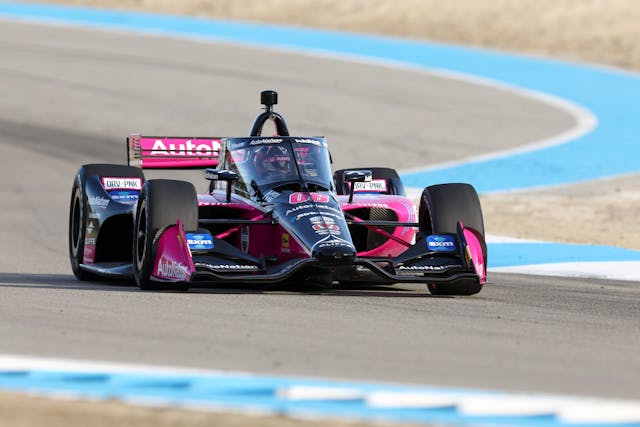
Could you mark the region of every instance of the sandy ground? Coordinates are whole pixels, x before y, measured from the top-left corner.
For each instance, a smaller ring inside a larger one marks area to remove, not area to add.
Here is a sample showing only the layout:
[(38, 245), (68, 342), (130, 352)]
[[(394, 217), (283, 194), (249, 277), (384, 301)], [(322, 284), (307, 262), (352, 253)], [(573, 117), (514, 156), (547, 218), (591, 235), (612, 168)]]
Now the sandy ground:
[(586, 184), (568, 186), (545, 190), (529, 191), (501, 195), (481, 196), (486, 228), (491, 232), (514, 237), (572, 243), (598, 244), (636, 249), (640, 250), (640, 234), (638, 230), (637, 213), (640, 206), (640, 178), (637, 174), (622, 178), (602, 180)]
[[(640, 70), (640, 1), (634, 0), (394, 0), (271, 0), (267, 2), (252, 0), (47, 0), (53, 3), (63, 3), (208, 16), (402, 36), (473, 45), (610, 65)], [(491, 233), (526, 238), (578, 243), (596, 243), (640, 249), (640, 235), (637, 231), (636, 211), (640, 204), (640, 176), (635, 176), (540, 191), (532, 191), (482, 197), (487, 229)], [(301, 425), (300, 421), (281, 417), (248, 418), (244, 416), (212, 414), (205, 412), (141, 408), (115, 402), (97, 403), (52, 400), (2, 393), (0, 397), (1, 424), (17, 427), (39, 425), (54, 427), (71, 425), (172, 426)], [(305, 422), (304, 425), (327, 425), (321, 422)], [(330, 422), (336, 426), (358, 424)]]
[(333, 420), (306, 420), (290, 418), (285, 416), (263, 416), (241, 415), (169, 408), (157, 408), (123, 404), (115, 401), (97, 402), (62, 399), (55, 399), (19, 394), (0, 392), (0, 425), (10, 427), (31, 427), (35, 426), (58, 427), (88, 426), (95, 427), (144, 427), (148, 426), (159, 427), (238, 427), (250, 425), (256, 427), (292, 427), (296, 426), (313, 427), (328, 426), (339, 427), (390, 426), (385, 423), (367, 423)]
[(144, 10), (276, 23), (420, 38), (463, 44), (469, 44), (514, 51), (557, 56), (624, 67), (640, 69), (640, 2), (632, 0), (392, 0), (271, 0), (267, 2), (253, 0), (44, 0), (49, 2), (100, 6), (112, 8)]

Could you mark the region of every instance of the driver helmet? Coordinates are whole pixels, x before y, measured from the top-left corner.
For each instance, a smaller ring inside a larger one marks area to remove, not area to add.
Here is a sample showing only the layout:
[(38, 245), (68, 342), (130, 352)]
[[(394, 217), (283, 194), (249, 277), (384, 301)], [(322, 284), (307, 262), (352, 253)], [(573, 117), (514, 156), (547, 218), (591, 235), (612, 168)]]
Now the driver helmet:
[(254, 160), (255, 169), (260, 175), (267, 176), (271, 176), (288, 175), (292, 173), (293, 167), (290, 155), (286, 149), (286, 148), (278, 146), (269, 146), (267, 147), (261, 147), (256, 154)]

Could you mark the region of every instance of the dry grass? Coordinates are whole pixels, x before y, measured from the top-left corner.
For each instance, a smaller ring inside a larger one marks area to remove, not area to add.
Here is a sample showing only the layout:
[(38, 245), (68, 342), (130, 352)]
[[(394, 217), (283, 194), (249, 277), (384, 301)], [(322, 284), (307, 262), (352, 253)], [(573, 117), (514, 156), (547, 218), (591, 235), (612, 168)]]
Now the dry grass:
[[(338, 427), (372, 427), (389, 425), (380, 423), (367, 423), (332, 420), (305, 420), (276, 415), (266, 416), (258, 416), (188, 410), (162, 407), (148, 407), (124, 404), (117, 401), (95, 401), (51, 399), (14, 393), (0, 392), (0, 426), (23, 427), (43, 426), (50, 427), (72, 427), (76, 426), (109, 427), (240, 427), (248, 426), (261, 427), (323, 427), (328, 425)], [(402, 424), (393, 424), (398, 427)]]
[(571, 243), (594, 244), (623, 247), (640, 250), (640, 234), (638, 230), (636, 215), (640, 204), (640, 180), (637, 175), (632, 177), (598, 181), (593, 183), (569, 186), (555, 189), (520, 192), (513, 194), (483, 196), (481, 201), (487, 229), (493, 233), (515, 237)]
[(49, 2), (90, 5), (126, 9), (143, 10), (275, 23), (411, 37), (545, 55), (595, 62), (640, 70), (640, 1), (634, 0), (349, 0), (272, 0), (268, 1), (248, 0), (44, 0)]

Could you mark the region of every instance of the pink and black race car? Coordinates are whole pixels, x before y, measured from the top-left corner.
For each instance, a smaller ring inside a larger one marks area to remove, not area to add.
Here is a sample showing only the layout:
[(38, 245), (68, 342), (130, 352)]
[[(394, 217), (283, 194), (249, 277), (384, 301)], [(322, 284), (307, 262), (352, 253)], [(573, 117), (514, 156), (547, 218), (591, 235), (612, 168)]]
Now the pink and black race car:
[[(265, 110), (256, 118), (249, 137), (227, 138), (187, 138), (132, 135), (127, 138), (128, 165), (94, 164), (81, 166), (75, 178), (70, 202), (69, 251), (73, 272), (80, 281), (106, 277), (133, 280), (144, 290), (188, 289), (191, 284), (202, 282), (214, 285), (237, 285), (245, 283), (284, 283), (292, 285), (312, 282), (323, 286), (389, 284), (403, 282), (426, 283), (434, 295), (470, 295), (479, 292), (486, 281), (487, 252), (481, 208), (474, 188), (467, 184), (442, 184), (424, 188), (417, 210), (406, 194), (402, 183), (394, 169), (376, 167), (339, 170), (332, 174), (328, 146), (324, 137), (292, 137), (282, 116), (272, 110), (278, 95), (273, 91), (261, 92)], [(209, 191), (198, 195), (192, 182), (144, 178), (143, 169), (188, 169), (203, 168)], [(267, 121), (273, 123), (277, 136), (260, 136)]]

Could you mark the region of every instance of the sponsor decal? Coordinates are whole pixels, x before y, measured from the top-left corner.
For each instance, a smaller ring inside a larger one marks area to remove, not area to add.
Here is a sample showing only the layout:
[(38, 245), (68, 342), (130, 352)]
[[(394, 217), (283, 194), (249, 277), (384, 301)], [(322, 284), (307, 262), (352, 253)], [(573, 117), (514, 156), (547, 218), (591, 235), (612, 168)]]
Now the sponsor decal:
[(95, 230), (97, 229), (98, 223), (97, 219), (90, 218), (87, 222), (85, 236), (89, 237), (89, 236), (93, 237), (94, 231)]
[(328, 195), (317, 193), (312, 193), (296, 192), (289, 195), (289, 203), (293, 204), (302, 203), (312, 200), (317, 203), (328, 203), (330, 199)]
[(280, 194), (279, 192), (272, 190), (271, 190), (264, 196), (264, 200), (268, 203), (273, 201), (273, 200), (277, 199)]
[(367, 182), (358, 182), (354, 183), (354, 192), (387, 192), (387, 181), (384, 179), (374, 179)]
[(316, 216), (309, 219), (312, 224), (312, 228), (317, 234), (324, 235), (330, 234), (332, 235), (336, 234), (340, 234), (340, 227), (334, 223), (333, 219), (328, 217)]
[(323, 212), (323, 215), (332, 215), (338, 217), (343, 218), (343, 212), (339, 209), (329, 205), (317, 205), (318, 209), (326, 211), (331, 211), (329, 212)]
[[(317, 216), (319, 213), (324, 216), (328, 217), (332, 217), (332, 219), (340, 219), (344, 218), (342, 211), (330, 205), (320, 204), (316, 205), (307, 204), (288, 209), (285, 213), (291, 223), (295, 222), (310, 216)], [(296, 215), (291, 216), (289, 215), (296, 213)]]
[(437, 265), (433, 266), (431, 265), (411, 266), (401, 266), (397, 269), (399, 274), (421, 274), (426, 272), (435, 271), (442, 271), (454, 268), (460, 268), (463, 266), (460, 264), (449, 264), (445, 265)]
[(254, 271), (258, 270), (258, 267), (253, 265), (229, 264), (221, 264), (219, 265), (214, 265), (210, 267), (217, 270), (242, 271)]
[(427, 244), (427, 248), (431, 251), (444, 252), (455, 252), (457, 249), (454, 237), (445, 235), (429, 235), (426, 240)]
[(173, 143), (169, 142), (166, 144), (162, 139), (157, 139), (154, 143), (150, 155), (153, 156), (216, 156), (219, 154), (220, 146), (220, 141), (216, 140), (198, 140), (195, 144), (192, 140), (188, 140), (183, 143)]
[(307, 205), (303, 205), (299, 206), (289, 209), (285, 212), (285, 215), (288, 216), (292, 213), (302, 210), (306, 209), (310, 209), (313, 208), (313, 205), (309, 204), (305, 204)]
[(92, 264), (95, 262), (95, 258), (96, 248), (94, 244), (89, 244), (85, 243), (83, 254), (83, 263), (88, 264)]
[(102, 196), (90, 196), (88, 199), (90, 206), (96, 208), (105, 208), (109, 203), (109, 199), (101, 197)]
[[(297, 221), (306, 217), (314, 215), (317, 215), (317, 211), (313, 210), (313, 211), (301, 213), (292, 218), (292, 222)], [(339, 216), (332, 212), (322, 212), (323, 217), (329, 220), (334, 222), (334, 218), (336, 219), (340, 218)], [(327, 217), (324, 217), (324, 215), (327, 215)]]
[(350, 249), (354, 248), (350, 244), (339, 241), (326, 241), (328, 242), (323, 242), (319, 243), (316, 245), (314, 245), (314, 248), (320, 249), (328, 247), (346, 247)]
[(159, 261), (157, 268), (156, 274), (158, 277), (170, 279), (181, 280), (188, 280), (190, 275), (188, 267), (179, 262), (166, 258), (162, 256)]
[(354, 249), (353, 245), (349, 242), (345, 240), (335, 236), (327, 236), (318, 242), (313, 246), (312, 250), (320, 249), (328, 247), (341, 247), (350, 249)]
[(241, 206), (243, 205), (233, 203), (219, 202), (209, 202), (205, 201), (203, 202), (199, 201), (198, 204), (200, 206), (225, 206), (232, 207), (237, 206)]
[(102, 184), (105, 190), (119, 189), (120, 190), (141, 190), (142, 186), (142, 178), (112, 177), (102, 177)]
[(214, 244), (213, 239), (211, 235), (207, 234), (186, 233), (186, 237), (188, 245), (191, 250), (209, 250), (214, 248)]
[(251, 141), (249, 145), (254, 146), (252, 145), (271, 144), (278, 144), (283, 142), (283, 139), (277, 138), (266, 138), (264, 139), (256, 139)]
[(333, 218), (326, 216), (318, 216), (310, 218), (310, 221), (315, 224), (315, 223), (324, 222), (328, 224), (334, 224), (335, 222)]
[(290, 236), (289, 234), (285, 233), (283, 233), (281, 239), (281, 245), (283, 249), (287, 249), (289, 248)]
[(138, 200), (139, 196), (139, 190), (114, 190), (108, 192), (112, 200), (121, 203), (130, 204), (134, 204)]

